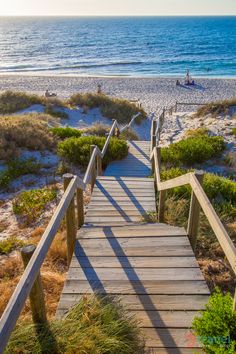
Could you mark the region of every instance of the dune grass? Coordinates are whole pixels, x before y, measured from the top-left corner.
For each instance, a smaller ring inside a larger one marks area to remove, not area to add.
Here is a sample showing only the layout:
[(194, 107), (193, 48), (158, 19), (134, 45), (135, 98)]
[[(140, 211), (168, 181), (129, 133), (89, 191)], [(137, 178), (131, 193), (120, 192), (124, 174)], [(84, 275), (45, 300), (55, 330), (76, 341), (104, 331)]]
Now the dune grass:
[(95, 354), (109, 353), (110, 354), (139, 354), (144, 353), (143, 346), (143, 341), (135, 319), (121, 306), (119, 302), (107, 297), (103, 298), (96, 296), (88, 296), (82, 298), (78, 305), (71, 309), (69, 313), (61, 320), (56, 321), (52, 321), (46, 326), (39, 326), (36, 328), (29, 322), (22, 323), (18, 325), (12, 335), (9, 343), (5, 352), (11, 354), (22, 352), (26, 354), (52, 353), (57, 354), (61, 353), (68, 354), (74, 353)]
[(44, 211), (47, 204), (55, 199), (57, 195), (57, 190), (55, 186), (49, 187), (51, 188), (46, 187), (39, 189), (34, 189), (22, 192), (16, 196), (12, 203), (13, 205), (13, 211), (16, 215), (21, 216), (27, 225), (28, 225), (37, 220), (37, 219), (42, 213)]
[(12, 236), (0, 241), (0, 255), (3, 254), (8, 254), (12, 251), (18, 248), (23, 246), (25, 242), (19, 239), (14, 236)]
[(35, 94), (30, 94), (25, 92), (8, 90), (0, 94), (0, 114), (10, 114), (30, 107), (35, 104), (40, 104), (45, 106), (46, 113), (50, 114), (50, 115), (63, 118), (67, 118), (66, 113), (58, 111), (58, 108), (66, 106), (66, 102), (62, 101), (57, 98), (50, 98), (49, 102), (44, 96), (40, 96)]
[(142, 114), (136, 119), (136, 123), (141, 123), (142, 119), (146, 118), (146, 114), (143, 109), (139, 108), (134, 104), (126, 100), (115, 98), (109, 97), (103, 94), (87, 93), (83, 94), (78, 93), (71, 96), (69, 103), (74, 106), (78, 105), (85, 108), (93, 108), (100, 107), (102, 114), (106, 117), (112, 119), (116, 119), (120, 123), (128, 123), (132, 117), (139, 112)]
[(136, 141), (140, 140), (140, 139), (139, 135), (132, 129), (130, 128), (125, 130), (120, 134), (120, 138), (126, 140), (133, 141), (131, 140), (136, 140)]
[(28, 159), (15, 159), (8, 161), (6, 170), (0, 171), (0, 190), (8, 187), (11, 181), (14, 179), (23, 175), (30, 174), (34, 174), (40, 171), (41, 165), (32, 158)]
[(104, 137), (107, 132), (108, 134), (111, 128), (110, 126), (102, 123), (97, 122), (99, 123), (94, 123), (94, 124), (84, 129), (83, 128), (83, 133), (85, 133), (87, 135), (98, 136), (102, 136)]
[(233, 98), (209, 103), (204, 105), (199, 108), (198, 109), (195, 115), (197, 117), (205, 116), (209, 114), (210, 114), (214, 117), (215, 117), (221, 114), (227, 114), (230, 112), (230, 108), (234, 106), (236, 106), (236, 97)]
[(20, 149), (23, 148), (31, 150), (38, 150), (42, 151), (47, 149), (52, 150), (56, 146), (54, 138), (48, 127), (49, 122), (54, 123), (51, 117), (47, 115), (43, 114), (37, 114), (33, 113), (28, 115), (10, 116), (5, 116), (1, 117), (0, 122), (0, 159), (7, 160), (13, 158), (18, 157), (20, 153)]

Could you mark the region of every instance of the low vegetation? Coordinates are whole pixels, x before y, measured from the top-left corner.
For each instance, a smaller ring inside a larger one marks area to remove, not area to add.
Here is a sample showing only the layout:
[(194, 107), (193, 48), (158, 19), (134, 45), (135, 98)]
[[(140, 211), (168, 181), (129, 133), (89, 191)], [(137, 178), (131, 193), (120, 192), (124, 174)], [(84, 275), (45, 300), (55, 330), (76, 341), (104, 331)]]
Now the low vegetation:
[(233, 135), (235, 135), (236, 137), (236, 128), (233, 128), (232, 131)]
[(219, 289), (216, 289), (213, 294), (212, 294), (204, 311), (202, 311), (200, 317), (195, 317), (193, 324), (193, 328), (198, 339), (201, 343), (208, 354), (232, 354), (236, 352), (236, 312), (232, 312), (233, 305), (233, 301), (229, 293), (225, 295), (222, 294)]
[(40, 170), (41, 166), (41, 165), (32, 158), (28, 159), (14, 159), (8, 162), (5, 170), (0, 172), (0, 189), (2, 189), (7, 188), (12, 180), (23, 175), (36, 173)]
[(0, 255), (7, 254), (8, 254), (12, 251), (21, 247), (24, 245), (24, 241), (23, 241), (19, 239), (14, 236), (12, 236), (0, 241)]
[(102, 353), (117, 354), (133, 354), (144, 353), (143, 345), (143, 341), (140, 335), (140, 331), (135, 320), (118, 302), (111, 299), (88, 295), (82, 298), (79, 304), (72, 308), (68, 314), (60, 321), (51, 321), (47, 327), (39, 326), (36, 328), (30, 323), (22, 323), (18, 325), (12, 335), (6, 350), (6, 353), (12, 354), (22, 352), (26, 354), (53, 353), (57, 354), (62, 353), (68, 354), (81, 352), (98, 354)]
[(64, 119), (68, 119), (69, 117), (69, 116), (66, 112), (61, 109), (62, 107), (52, 104), (47, 104), (45, 108), (45, 113), (51, 115), (52, 117)]
[[(76, 138), (72, 137), (67, 139), (63, 141), (58, 144), (58, 152), (61, 157), (65, 158), (71, 162), (79, 165), (85, 167), (87, 166), (90, 158), (90, 145), (97, 145), (101, 151), (105, 143), (106, 139), (105, 137), (85, 136), (86, 137)], [(124, 158), (128, 153), (128, 146), (126, 142), (117, 138), (111, 138), (109, 146), (105, 156), (103, 160), (104, 165), (106, 165), (110, 162), (114, 160), (118, 160)]]
[(222, 156), (221, 155), (225, 148), (224, 138), (217, 136), (210, 136), (204, 133), (200, 133), (195, 136), (191, 136), (184, 139), (178, 142), (172, 144), (168, 147), (162, 148), (161, 153), (161, 158), (164, 163), (168, 163), (172, 166), (179, 166), (183, 165), (187, 166), (191, 166), (196, 163), (201, 163), (206, 161), (214, 157)]
[(120, 123), (125, 123), (129, 122), (132, 117), (139, 112), (142, 114), (136, 119), (136, 123), (141, 123), (141, 120), (145, 118), (146, 114), (143, 109), (139, 108), (134, 104), (126, 100), (116, 98), (112, 98), (107, 96), (103, 94), (97, 94), (89, 93), (81, 94), (79, 93), (74, 95), (70, 98), (69, 103), (74, 106), (82, 106), (86, 111), (86, 108), (93, 108), (100, 107), (102, 114), (106, 117), (112, 119), (116, 119)]
[(120, 138), (126, 140), (131, 140), (129, 141), (136, 140), (134, 141), (140, 140), (139, 136), (134, 130), (130, 128), (131, 129), (126, 129), (120, 134)]
[(24, 191), (17, 195), (13, 201), (13, 212), (17, 215), (21, 217), (27, 225), (37, 220), (37, 219), (42, 213), (44, 211), (47, 204), (55, 199), (57, 195), (57, 191), (56, 187), (47, 188), (49, 187), (45, 187), (41, 189), (36, 189)]
[(40, 104), (45, 106), (46, 113), (50, 114), (50, 115), (63, 118), (67, 118), (66, 113), (59, 110), (59, 108), (66, 106), (66, 102), (64, 102), (56, 98), (50, 98), (50, 102), (43, 96), (39, 96), (34, 94), (30, 94), (25, 92), (12, 91), (8, 90), (0, 94), (0, 114), (10, 114), (30, 107), (35, 104)]
[(48, 128), (48, 122), (50, 122), (52, 118), (50, 116), (43, 114), (32, 114), (34, 113), (28, 115), (8, 116), (1, 117), (0, 122), (0, 159), (7, 160), (19, 156), (21, 148), (32, 150), (38, 150), (42, 151), (47, 149), (52, 150), (55, 146), (55, 142), (52, 134)]
[(77, 138), (81, 136), (82, 134), (80, 130), (74, 128), (68, 127), (54, 127), (50, 129), (52, 130), (50, 131), (54, 134), (53, 135), (61, 139), (63, 139), (71, 137), (77, 137)]
[(35, 104), (43, 104), (44, 102), (44, 98), (36, 95), (28, 94), (24, 92), (5, 91), (5, 92), (0, 95), (0, 114), (8, 114), (16, 112), (27, 108)]
[(83, 130), (83, 131), (86, 135), (101, 136), (105, 136), (107, 132), (108, 134), (109, 132), (111, 127), (108, 125), (101, 123), (96, 123), (94, 124)]
[(221, 114), (229, 114), (230, 112), (230, 108), (236, 106), (236, 96), (235, 98), (219, 101), (209, 103), (204, 105), (199, 108), (198, 109), (196, 113), (196, 117), (206, 116), (206, 115), (210, 114), (214, 117), (215, 117)]

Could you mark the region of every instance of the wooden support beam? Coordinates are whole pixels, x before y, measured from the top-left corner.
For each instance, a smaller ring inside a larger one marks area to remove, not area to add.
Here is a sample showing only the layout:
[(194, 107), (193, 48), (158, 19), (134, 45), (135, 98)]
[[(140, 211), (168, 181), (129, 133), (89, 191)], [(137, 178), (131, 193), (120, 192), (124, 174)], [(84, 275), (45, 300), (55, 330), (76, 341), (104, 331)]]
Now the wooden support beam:
[[(96, 159), (95, 159), (92, 166), (91, 173), (91, 191), (93, 191), (94, 186), (96, 179)], [(90, 159), (91, 157), (93, 152), (96, 147), (96, 145), (91, 145), (90, 148)]]
[(161, 190), (163, 191), (160, 191), (159, 195), (159, 199), (158, 216), (158, 222), (164, 222), (165, 203), (166, 194), (166, 190)]
[[(200, 205), (195, 194), (193, 190), (192, 192), (190, 206), (189, 216), (188, 221), (187, 233), (189, 237), (192, 248), (195, 250), (197, 242), (197, 238), (199, 223), (200, 209)], [(203, 171), (195, 171), (195, 175), (201, 186), (203, 183), (204, 175)]]
[[(66, 219), (67, 239), (67, 261), (69, 267), (70, 263), (70, 262), (73, 255), (75, 245), (76, 237), (76, 232), (75, 211), (75, 206), (74, 195), (73, 197), (68, 208), (66, 212)], [(65, 192), (67, 188), (71, 181), (74, 177), (72, 174), (65, 174), (63, 175), (64, 185), (64, 190)]]
[[(47, 323), (46, 310), (43, 291), (42, 283), (40, 274), (40, 270), (39, 273), (34, 282), (29, 295), (33, 322), (36, 324), (43, 324)], [(29, 245), (24, 247), (21, 249), (21, 255), (24, 266), (24, 268), (26, 268), (37, 246), (33, 245)]]
[(80, 228), (84, 223), (84, 209), (83, 194), (83, 190), (79, 188), (78, 188), (76, 193), (77, 205), (77, 218), (78, 228)]

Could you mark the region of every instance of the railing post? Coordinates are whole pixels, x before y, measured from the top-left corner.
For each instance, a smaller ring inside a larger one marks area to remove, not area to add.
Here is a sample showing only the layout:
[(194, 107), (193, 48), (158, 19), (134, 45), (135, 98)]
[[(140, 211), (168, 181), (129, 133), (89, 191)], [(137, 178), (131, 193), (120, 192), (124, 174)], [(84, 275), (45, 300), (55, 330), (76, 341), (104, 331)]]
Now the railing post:
[[(67, 239), (67, 260), (68, 266), (69, 266), (74, 250), (76, 238), (76, 233), (75, 212), (75, 204), (74, 197), (73, 197), (69, 206), (66, 213), (66, 219)], [(71, 174), (65, 174), (63, 175), (64, 185), (64, 191), (66, 190), (70, 182), (73, 178), (74, 176)]]
[[(165, 204), (166, 192), (165, 190), (161, 190), (159, 193), (159, 198), (158, 215), (158, 222), (164, 222)], [(157, 152), (158, 168), (160, 175), (161, 173), (161, 168), (160, 170), (161, 162), (161, 148), (159, 147), (157, 147)]]
[[(40, 270), (36, 278), (29, 295), (32, 314), (33, 322), (36, 324), (47, 324), (46, 310), (43, 291), (42, 283), (40, 274)], [(21, 255), (23, 263), (25, 269), (29, 262), (37, 246), (33, 245), (29, 245), (24, 247), (21, 249)]]
[[(200, 206), (194, 192), (192, 191), (190, 206), (189, 216), (188, 221), (187, 233), (193, 250), (195, 250), (197, 242), (197, 237), (199, 224), (200, 210)], [(201, 185), (203, 184), (204, 175), (203, 171), (195, 171), (195, 175)]]
[[(91, 191), (93, 191), (94, 186), (96, 179), (96, 158), (95, 160), (92, 168), (91, 175)], [(90, 158), (92, 155), (93, 151), (96, 147), (96, 145), (90, 145)]]
[(80, 228), (84, 223), (84, 209), (83, 194), (83, 190), (79, 188), (77, 188), (76, 196), (77, 206), (77, 218), (78, 228)]
[(177, 112), (177, 110), (178, 102), (176, 100), (175, 107), (175, 112)]
[[(157, 125), (157, 121), (156, 120), (152, 120), (151, 135), (151, 154), (154, 148), (155, 146), (156, 148), (156, 137), (155, 133)], [(152, 169), (152, 173), (154, 173), (155, 166), (154, 165), (154, 159), (152, 159), (151, 164)]]
[(233, 302), (233, 312), (235, 312), (236, 310), (236, 289), (235, 287), (235, 292)]
[(98, 153), (97, 158), (97, 174), (98, 176), (102, 175), (102, 159), (100, 155)]

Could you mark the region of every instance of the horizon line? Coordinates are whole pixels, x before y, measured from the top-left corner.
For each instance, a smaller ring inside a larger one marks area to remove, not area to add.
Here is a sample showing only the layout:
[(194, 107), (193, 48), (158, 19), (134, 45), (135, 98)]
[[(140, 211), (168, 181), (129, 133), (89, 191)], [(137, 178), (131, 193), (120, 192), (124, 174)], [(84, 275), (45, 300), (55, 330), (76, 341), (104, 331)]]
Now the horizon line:
[(234, 14), (181, 14), (183, 15), (177, 14), (179, 15), (171, 14), (158, 14), (154, 15), (152, 14), (148, 15), (148, 14), (144, 15), (140, 14), (134, 15), (130, 14), (118, 15), (107, 14), (101, 15), (90, 14), (92, 15), (84, 14), (76, 15), (72, 14), (68, 14), (64, 15), (60, 14), (43, 14), (39, 15), (35, 14), (8, 14), (0, 15), (0, 17), (236, 17), (236, 13)]

